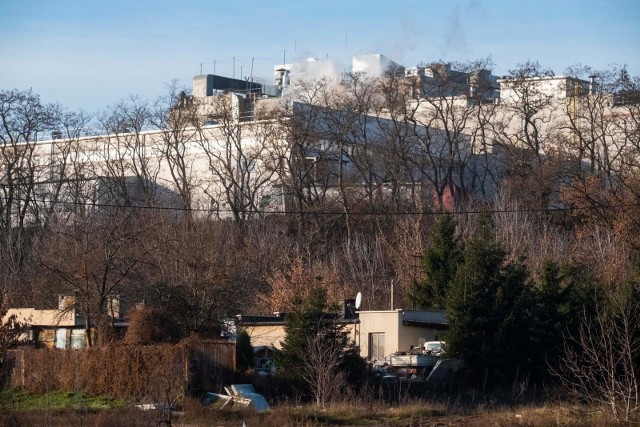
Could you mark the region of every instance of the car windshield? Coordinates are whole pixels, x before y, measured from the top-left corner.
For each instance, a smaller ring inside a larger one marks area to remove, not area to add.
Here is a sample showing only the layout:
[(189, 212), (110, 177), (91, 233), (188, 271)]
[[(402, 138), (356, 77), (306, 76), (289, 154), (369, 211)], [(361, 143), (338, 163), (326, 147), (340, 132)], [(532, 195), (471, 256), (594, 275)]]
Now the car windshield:
[(440, 351), (441, 349), (441, 344), (439, 343), (430, 343), (432, 344), (427, 344), (427, 348), (425, 348), (429, 351)]

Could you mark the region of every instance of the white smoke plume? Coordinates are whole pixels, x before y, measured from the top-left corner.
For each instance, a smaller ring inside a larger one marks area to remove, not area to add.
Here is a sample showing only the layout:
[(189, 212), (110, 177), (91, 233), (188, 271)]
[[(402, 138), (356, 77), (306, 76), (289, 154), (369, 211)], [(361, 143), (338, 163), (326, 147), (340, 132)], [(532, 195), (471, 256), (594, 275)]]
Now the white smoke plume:
[(448, 23), (444, 38), (443, 57), (446, 58), (450, 55), (454, 56), (457, 55), (468, 56), (469, 52), (463, 27), (461, 17), (460, 5), (456, 4), (453, 8), (448, 18)]

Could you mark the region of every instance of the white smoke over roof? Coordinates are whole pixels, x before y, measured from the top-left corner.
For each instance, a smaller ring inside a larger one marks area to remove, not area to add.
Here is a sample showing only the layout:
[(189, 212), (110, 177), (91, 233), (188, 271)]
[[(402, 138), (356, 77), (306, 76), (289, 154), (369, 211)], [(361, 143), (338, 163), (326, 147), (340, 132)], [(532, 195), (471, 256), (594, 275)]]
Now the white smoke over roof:
[(370, 77), (378, 77), (388, 71), (392, 71), (401, 68), (401, 66), (383, 55), (378, 53), (374, 54), (353, 56), (352, 61), (352, 73), (363, 73)]
[[(282, 89), (282, 94), (291, 94), (295, 99), (297, 90), (302, 82), (313, 82), (324, 78), (331, 83), (338, 84), (344, 80), (346, 70), (339, 62), (332, 59), (318, 59), (314, 57), (304, 57), (288, 63), (274, 66), (274, 85)], [(404, 73), (405, 68), (381, 54), (376, 54), (357, 55), (352, 57), (351, 72), (364, 74), (367, 78), (374, 79), (389, 71), (400, 72)]]
[(274, 65), (274, 81), (275, 85), (286, 89), (295, 86), (296, 83), (302, 81), (311, 81), (325, 78), (334, 81), (340, 81), (342, 74), (342, 65), (332, 59), (318, 59), (314, 57), (305, 57), (296, 59), (290, 63)]

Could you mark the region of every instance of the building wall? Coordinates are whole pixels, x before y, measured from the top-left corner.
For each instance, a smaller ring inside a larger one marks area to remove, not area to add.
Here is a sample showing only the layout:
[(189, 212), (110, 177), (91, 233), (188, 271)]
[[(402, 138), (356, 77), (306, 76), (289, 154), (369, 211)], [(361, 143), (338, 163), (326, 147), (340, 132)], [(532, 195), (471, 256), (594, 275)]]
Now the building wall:
[[(167, 131), (149, 131), (135, 132), (130, 129), (124, 129), (115, 134), (38, 142), (34, 147), (35, 181), (41, 183), (35, 190), (34, 203), (46, 205), (51, 199), (59, 182), (63, 181), (62, 193), (58, 200), (73, 203), (57, 205), (60, 210), (73, 210), (74, 206), (118, 202), (106, 189), (113, 187), (126, 194), (132, 204), (150, 203), (162, 207), (183, 207), (180, 191), (184, 183), (176, 183), (168, 159), (176, 156), (184, 158), (184, 180), (188, 180), (192, 190), (190, 207), (198, 209), (211, 209), (211, 215), (226, 218), (233, 217), (228, 203), (230, 198), (222, 182), (236, 182), (241, 176), (243, 189), (235, 188), (243, 199), (251, 195), (253, 206), (240, 206), (242, 211), (282, 211), (285, 206), (283, 186), (289, 185), (286, 164), (277, 164), (277, 159), (289, 157), (288, 130), (277, 120), (238, 121), (239, 96), (230, 95), (222, 97), (206, 97), (202, 104), (197, 104), (201, 116), (215, 116), (216, 104), (214, 98), (224, 105), (230, 120), (195, 128), (186, 127)], [(318, 145), (325, 143), (326, 147), (318, 147), (319, 158), (329, 159), (335, 151), (333, 139), (339, 131), (330, 127), (335, 117), (321, 118), (330, 115), (327, 110), (318, 116), (322, 110), (295, 102), (290, 108), (315, 121), (314, 133), (318, 133)], [(355, 146), (366, 138), (373, 149), (384, 153), (396, 126), (392, 121), (372, 119), (367, 115), (368, 120), (360, 119), (354, 129), (361, 129), (362, 134), (350, 136), (349, 143)], [(417, 164), (414, 171), (399, 180), (422, 186), (427, 184), (418, 171), (426, 169)], [(467, 158), (473, 154), (469, 146), (469, 137), (459, 137), (456, 155)], [(154, 188), (152, 195), (142, 193), (140, 172), (135, 165), (141, 163), (146, 163), (146, 185)], [(442, 136), (432, 129), (429, 146), (439, 153)], [(362, 185), (362, 177), (356, 173), (358, 168), (345, 166), (346, 175), (353, 174), (354, 185)], [(276, 100), (266, 99), (266, 108), (254, 107), (263, 116), (263, 110), (270, 110)], [(374, 166), (376, 173), (383, 177), (389, 165)], [(378, 148), (370, 144), (375, 140), (381, 141)], [(426, 158), (417, 149), (415, 157)], [(429, 197), (430, 191), (423, 191), (421, 197)], [(342, 200), (334, 190), (336, 203)], [(337, 188), (334, 182), (329, 182), (327, 186)], [(326, 142), (319, 136), (328, 134)], [(276, 169), (285, 176), (277, 176)], [(359, 158), (353, 155), (353, 164)]]
[(86, 340), (85, 319), (78, 311), (69, 307), (73, 302), (69, 296), (61, 296), (59, 300), (59, 309), (49, 309), (43, 310), (32, 308), (9, 308), (2, 321), (6, 322), (9, 317), (15, 315), (18, 322), (26, 326), (26, 331), (20, 335), (19, 341), (23, 343), (33, 343), (38, 347), (69, 349), (86, 347)]
[(34, 328), (34, 337), (37, 346), (46, 347), (51, 349), (55, 348), (56, 332), (56, 328)]
[(253, 347), (262, 346), (270, 346), (278, 349), (282, 349), (282, 342), (285, 336), (284, 325), (261, 325), (259, 326), (243, 326), (249, 335), (251, 340), (251, 344)]
[(7, 312), (3, 319), (3, 323), (11, 316), (15, 315), (18, 322), (25, 323), (28, 325), (53, 326), (71, 326), (82, 325), (83, 321), (77, 314), (75, 310), (63, 311), (55, 309), (51, 310), (41, 310), (33, 308), (10, 308)]
[(586, 81), (564, 76), (555, 76), (553, 77), (543, 77), (524, 79), (502, 79), (498, 80), (500, 87), (500, 101), (507, 104), (518, 102), (520, 95), (516, 92), (520, 92), (525, 88), (528, 92), (533, 100), (543, 100), (549, 98), (562, 100), (572, 95), (577, 85), (581, 91), (588, 91), (590, 84)]
[(398, 351), (399, 341), (398, 343), (399, 334), (401, 310), (395, 310), (393, 311), (375, 311), (359, 312), (360, 323), (359, 327), (360, 343), (360, 355), (365, 358), (369, 358), (369, 333), (385, 333), (385, 355)]
[[(38, 142), (33, 148), (34, 181), (39, 182), (32, 203), (46, 205), (55, 192), (53, 187), (63, 181), (61, 201), (74, 203), (58, 205), (60, 210), (71, 210), (76, 205), (110, 202), (106, 197), (90, 199), (105, 182), (124, 180), (133, 184), (139, 181), (134, 163), (146, 162), (149, 177), (158, 187), (152, 201), (142, 200), (163, 207), (181, 207), (180, 195), (165, 152), (184, 149), (185, 178), (193, 189), (191, 208), (211, 209), (211, 217), (232, 218), (223, 181), (229, 182), (243, 175), (243, 188), (236, 193), (245, 195), (251, 190), (252, 207), (240, 206), (241, 211), (281, 211), (285, 206), (285, 186), (291, 184), (286, 177), (278, 177), (273, 170), (286, 172), (286, 165), (277, 164), (278, 160), (290, 156), (288, 131), (279, 120), (247, 120), (240, 116), (245, 98), (229, 94), (218, 97), (204, 97), (194, 100), (198, 113), (203, 120), (210, 116), (216, 124), (194, 128), (186, 126), (170, 132), (156, 131), (135, 132), (125, 128), (115, 134)], [(500, 177), (500, 152), (491, 158), (483, 156), (498, 142), (504, 146), (525, 147), (522, 115), (517, 109), (519, 96), (514, 89), (515, 81), (504, 79), (499, 81), (501, 90), (499, 103), (482, 104), (492, 122), (490, 126), (483, 124), (482, 132), (476, 132), (480, 125), (469, 112), (472, 107), (467, 97), (416, 99), (413, 106), (418, 109), (415, 116), (423, 125), (420, 135), (429, 124), (429, 139), (422, 135), (411, 150), (415, 160), (433, 158), (435, 162), (415, 165), (399, 180), (423, 187), (422, 196), (427, 202), (431, 196), (427, 184), (437, 177), (452, 176), (454, 186), (465, 188), (465, 195), (475, 195), (491, 200), (497, 185), (493, 177)], [(526, 79), (532, 98), (550, 99), (534, 117), (540, 142), (539, 154), (550, 152), (560, 141), (574, 138), (567, 128), (569, 114), (576, 115), (581, 105), (571, 100), (579, 85), (582, 92), (589, 83), (565, 77)], [(366, 138), (376, 157), (384, 153), (395, 134), (396, 123), (383, 116), (374, 119), (370, 116), (362, 117), (348, 129), (362, 129), (347, 140), (355, 147)], [(330, 147), (319, 149), (327, 160), (335, 150), (333, 138), (341, 131), (328, 125), (334, 118), (323, 122), (322, 115), (329, 115), (329, 109), (293, 101), (289, 108), (303, 116), (315, 117), (314, 133), (330, 135), (324, 141), (316, 141), (318, 145), (325, 142)], [(452, 112), (460, 123), (464, 117), (462, 133), (449, 140), (435, 129), (446, 127), (434, 112), (444, 108)], [(284, 101), (277, 99), (258, 100), (254, 109), (259, 117), (269, 117), (274, 105)], [(612, 136), (607, 141), (608, 158), (621, 157), (616, 155), (625, 145), (609, 149), (610, 143), (625, 143), (626, 139)], [(362, 176), (355, 174), (358, 168), (346, 166), (343, 171), (353, 174), (352, 185), (363, 185)], [(371, 168), (383, 178), (389, 165), (377, 160)], [(259, 159), (243, 165), (238, 146), (249, 157)], [(216, 119), (220, 108), (227, 112), (227, 121)], [(370, 185), (387, 185), (385, 180), (381, 178)], [(380, 62), (379, 54), (362, 57), (367, 58)], [(351, 163), (356, 164), (358, 157), (351, 152)], [(212, 164), (227, 158), (228, 165)], [(625, 149), (629, 155), (636, 156), (635, 150)], [(200, 92), (196, 78), (194, 92)], [(216, 176), (214, 168), (225, 177)], [(380, 140), (379, 147), (371, 143)], [(185, 112), (179, 108), (173, 113)], [(337, 204), (341, 197), (334, 197)]]
[(365, 73), (370, 77), (375, 78), (380, 76), (388, 70), (397, 68), (399, 65), (383, 55), (379, 54), (370, 54), (366, 55), (352, 56), (352, 73)]
[[(116, 134), (76, 138), (72, 140), (60, 139), (52, 141), (42, 141), (33, 146), (34, 181), (42, 183), (36, 186), (37, 198), (42, 198), (44, 206), (49, 201), (54, 188), (60, 180), (64, 181), (60, 197), (62, 201), (77, 201), (71, 197), (86, 198), (85, 203), (108, 203), (111, 196), (108, 192), (109, 178), (114, 178), (113, 183), (126, 177), (127, 195), (134, 201), (146, 202), (138, 184), (140, 178), (132, 165), (132, 158), (139, 162), (143, 159), (147, 162), (149, 184), (155, 185), (153, 205), (182, 207), (180, 198), (170, 165), (165, 154), (168, 141), (178, 146), (184, 159), (185, 177), (192, 187), (192, 208), (220, 209), (220, 217), (231, 217), (224, 188), (221, 184), (222, 179), (237, 179), (236, 166), (241, 165), (239, 151), (248, 159), (256, 158), (243, 177), (253, 192), (255, 203), (259, 204), (271, 194), (276, 183), (276, 175), (260, 160), (269, 158), (266, 149), (277, 146), (272, 134), (267, 133), (263, 125), (252, 123), (220, 125), (181, 129), (172, 135), (165, 131), (124, 132)], [(231, 153), (231, 170), (219, 164), (219, 159), (227, 159), (226, 153)], [(211, 162), (216, 166), (222, 177), (212, 171)], [(64, 176), (60, 175), (61, 164), (66, 164)], [(83, 187), (78, 197), (77, 192), (79, 186)], [(270, 206), (259, 206), (269, 211)], [(279, 204), (273, 210), (281, 210)], [(281, 202), (276, 198), (272, 198), (274, 202)], [(70, 158), (70, 149), (74, 156)], [(77, 180), (80, 174), (82, 182)]]
[(411, 346), (418, 347), (424, 342), (438, 340), (442, 338), (442, 332), (432, 328), (427, 328), (415, 326), (407, 326), (401, 325), (399, 329), (398, 346), (397, 351), (406, 351), (410, 350)]
[[(284, 328), (284, 324), (280, 325), (269, 325), (247, 326), (242, 326), (241, 328), (245, 329), (249, 335), (251, 340), (251, 344), (253, 347), (264, 346), (270, 346), (278, 349), (282, 349), (282, 343), (286, 335)], [(350, 341), (358, 345), (357, 332), (360, 328), (355, 324), (352, 323), (343, 325), (344, 331), (349, 334)]]
[(406, 310), (399, 309), (391, 311), (365, 311), (359, 312), (360, 323), (358, 327), (360, 338), (360, 355), (365, 358), (369, 358), (369, 333), (385, 333), (385, 356), (397, 352), (410, 350), (411, 346), (418, 347), (423, 341), (431, 341), (442, 338), (442, 330), (432, 327), (405, 325), (402, 321), (426, 321), (446, 324), (446, 318), (442, 312), (434, 311)]
[[(408, 351), (412, 346), (416, 347), (420, 346), (427, 341), (441, 340), (447, 324), (447, 317), (445, 311), (437, 310), (403, 310), (401, 314), (401, 322), (399, 342), (399, 351)], [(431, 326), (419, 326), (422, 323)]]

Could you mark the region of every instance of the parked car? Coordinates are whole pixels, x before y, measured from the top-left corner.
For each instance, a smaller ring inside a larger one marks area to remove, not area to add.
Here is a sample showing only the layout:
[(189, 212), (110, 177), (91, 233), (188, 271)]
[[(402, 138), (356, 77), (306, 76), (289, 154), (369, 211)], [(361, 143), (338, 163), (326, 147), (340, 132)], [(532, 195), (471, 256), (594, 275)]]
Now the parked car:
[(441, 341), (429, 341), (424, 343), (424, 350), (426, 354), (436, 356), (441, 356), (444, 352), (445, 342)]

